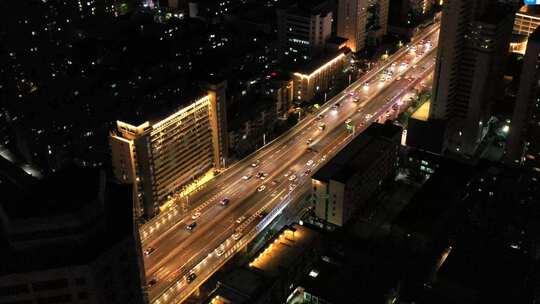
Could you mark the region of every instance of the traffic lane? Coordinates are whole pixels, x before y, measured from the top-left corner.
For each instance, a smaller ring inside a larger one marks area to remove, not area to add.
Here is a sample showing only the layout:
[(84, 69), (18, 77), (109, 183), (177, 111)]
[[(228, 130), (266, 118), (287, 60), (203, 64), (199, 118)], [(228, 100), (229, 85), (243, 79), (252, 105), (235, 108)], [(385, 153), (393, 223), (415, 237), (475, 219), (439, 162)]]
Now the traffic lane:
[[(274, 145), (271, 145), (267, 148), (271, 148), (264, 150), (264, 149), (260, 151), (262, 154), (252, 156), (251, 158), (260, 157), (264, 157), (264, 154), (266, 150), (271, 151), (273, 146)], [(403, 52), (402, 56), (399, 57), (392, 61), (395, 62), (403, 59), (403, 57), (406, 57), (410, 55), (410, 52)], [(220, 179), (226, 180), (230, 177), (224, 172), (221, 177), (216, 178), (219, 180)], [(250, 161), (250, 158), (247, 158), (243, 164), (243, 165), (247, 165), (245, 164)], [(376, 74), (371, 73), (370, 77), (374, 77), (379, 74), (378, 73), (374, 73)], [(338, 100), (345, 97), (345, 94), (340, 95), (342, 96), (338, 96)], [(434, 39), (432, 38), (437, 37), (435, 34), (431, 34), (431, 37), (428, 38)], [(193, 200), (197, 200), (200, 198), (198, 197), (194, 197)], [(420, 41), (420, 38), (416, 39)], [(426, 38), (421, 38), (424, 39)], [(382, 71), (382, 66), (381, 69)]]
[[(160, 240), (158, 244), (154, 244), (155, 251), (145, 259), (145, 264), (147, 271), (147, 276), (151, 276), (157, 269), (156, 268), (166, 263), (168, 259), (173, 257), (174, 253), (178, 251), (180, 247), (176, 247), (171, 249), (175, 244), (182, 244), (190, 241), (187, 239), (196, 237), (201, 233), (201, 229), (197, 229), (198, 227), (207, 225), (214, 216), (222, 217), (228, 212), (216, 203), (202, 214), (195, 220), (190, 217), (185, 221), (184, 225), (177, 225), (177, 229), (168, 234)], [(231, 199), (230, 205), (237, 206), (245, 194), (253, 191), (256, 186), (254, 183), (239, 183), (236, 188), (229, 190), (222, 195)], [(197, 222), (197, 227), (191, 233), (186, 230), (186, 226), (193, 222)]]
[[(383, 98), (379, 98), (380, 101), (384, 104), (385, 103), (384, 96)], [(401, 87), (400, 87), (394, 92), (399, 92), (401, 89)], [(388, 96), (391, 97), (396, 97), (394, 96)]]
[[(147, 263), (149, 270), (149, 276), (152, 276), (154, 271), (156, 270), (159, 265), (151, 262), (154, 260), (163, 261), (164, 257), (163, 254), (166, 253), (170, 257), (170, 253), (167, 246), (165, 246), (153, 244), (155, 246), (157, 252), (155, 252), (147, 259)], [(167, 237), (160, 240), (160, 243), (172, 243), (181, 241), (185, 241), (186, 233), (185, 235), (184, 229), (178, 229), (173, 233), (169, 233)], [(256, 188), (261, 183), (257, 182), (253, 183), (250, 179), (250, 181), (246, 181), (246, 184), (254, 184), (248, 189), (243, 189), (242, 194), (245, 191), (252, 191), (254, 187)], [(231, 199), (236, 200), (241, 198), (235, 196), (231, 193), (226, 192), (222, 195), (231, 197)], [(253, 168), (249, 167), (248, 169), (249, 173), (253, 173), (258, 168)], [(201, 215), (201, 219), (208, 215), (207, 211)], [(290, 157), (289, 153), (284, 151), (281, 156), (285, 156), (287, 155)], [(264, 170), (274, 170), (274, 168), (266, 168), (263, 166)], [(245, 184), (240, 186), (241, 189)], [(198, 220), (199, 224), (202, 221)], [(185, 221), (189, 222), (191, 219)], [(244, 174), (245, 172), (239, 172)], [(256, 180), (253, 177), (252, 180)], [(161, 251), (161, 254), (157, 253)]]
[[(401, 90), (401, 86), (394, 91), (390, 91), (389, 94), (389, 95), (384, 94), (377, 98), (378, 100), (384, 104), (386, 101), (385, 99), (388, 97), (394, 97), (395, 93), (400, 91)], [(342, 135), (346, 135), (346, 132), (340, 131), (342, 132), (340, 132), (338, 127), (334, 130), (338, 133), (341, 133)], [(260, 202), (263, 203), (264, 203), (265, 200), (264, 199)], [(250, 202), (249, 198), (246, 202)], [(255, 203), (253, 205), (257, 205), (259, 204)], [(251, 203), (247, 205), (252, 205)], [(346, 115), (343, 116), (346, 117)], [(300, 163), (301, 165), (301, 162)]]
[[(232, 209), (228, 206), (229, 208), (225, 207), (225, 209), (230, 212), (227, 214), (221, 210), (212, 212), (208, 212), (200, 217), (200, 219), (211, 218), (212, 222), (211, 223), (205, 222), (197, 225), (193, 232), (188, 235), (188, 238), (197, 239), (202, 246), (213, 243), (205, 237), (208, 236), (208, 230), (202, 228), (210, 226), (209, 224), (214, 224), (217, 222), (232, 222), (243, 214), (245, 210), (242, 208), (236, 208)], [(188, 246), (180, 246), (178, 251), (174, 250), (174, 257), (169, 257), (168, 260), (177, 260), (179, 255), (185, 255), (186, 253), (177, 252), (184, 249)], [(190, 249), (196, 248), (195, 252), (203, 251), (205, 252), (209, 250), (201, 248), (191, 242), (189, 246)], [(243, 194), (246, 191), (254, 191), (259, 183), (253, 183), (248, 189), (240, 189)], [(237, 203), (233, 205), (242, 207), (244, 204)], [(168, 251), (170, 247), (164, 246), (164, 250)], [(179, 233), (184, 236), (187, 234), (183, 231)], [(155, 264), (152, 270), (158, 270)], [(154, 274), (151, 272), (147, 274), (150, 277)], [(176, 268), (182, 265), (174, 265), (173, 268)], [(282, 168), (286, 168), (289, 164), (285, 164)], [(273, 190), (271, 186), (266, 192)], [(170, 242), (170, 246), (174, 246), (174, 242)], [(221, 206), (216, 206), (217, 209), (223, 209), (218, 207), (223, 207)], [(255, 196), (258, 192), (253, 192)], [(192, 252), (187, 252), (188, 256)], [(171, 267), (170, 263), (167, 267)], [(201, 222), (198, 218), (199, 224)], [(235, 210), (232, 213), (231, 210)]]

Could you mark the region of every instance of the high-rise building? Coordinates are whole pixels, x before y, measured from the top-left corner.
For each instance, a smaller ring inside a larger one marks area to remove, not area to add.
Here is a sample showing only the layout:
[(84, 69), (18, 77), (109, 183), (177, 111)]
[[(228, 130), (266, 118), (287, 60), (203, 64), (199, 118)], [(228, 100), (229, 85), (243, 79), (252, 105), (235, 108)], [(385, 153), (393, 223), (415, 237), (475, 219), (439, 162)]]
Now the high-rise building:
[(224, 167), (227, 156), (227, 137), (225, 92), (226, 82), (208, 85), (209, 90), (207, 94), (197, 100), (158, 120), (146, 120), (128, 123), (117, 120), (117, 130), (110, 135), (110, 142), (114, 174), (121, 182), (134, 183), (135, 216), (152, 217), (157, 214), (160, 206), (165, 203), (169, 196), (180, 190), (189, 182), (213, 169), (219, 169)]
[(512, 29), (514, 13), (510, 6), (483, 0), (448, 0), (444, 2), (438, 53), (434, 79), (433, 96), (430, 111), (430, 120), (442, 120), (447, 122), (447, 128), (445, 135), (445, 142), (446, 150), (462, 155), (472, 155), (475, 151), (479, 142), (485, 133), (488, 121), (490, 117), (492, 103), (501, 93), (504, 63), (508, 50)]
[(354, 52), (361, 51), (367, 44), (373, 44), (381, 38), (387, 31), (389, 0), (338, 0), (337, 17), (337, 35), (347, 39), (347, 46)]
[(3, 167), (0, 176), (0, 189), (4, 195), (0, 209), (0, 234), (2, 267), (0, 267), (0, 303), (96, 303), (127, 303), (140, 304), (147, 303), (143, 291), (145, 280), (140, 241), (137, 228), (133, 221), (132, 210), (131, 187), (110, 181), (100, 169), (71, 169), (60, 171), (42, 180), (28, 183), (14, 180), (15, 173), (7, 178)]
[(395, 175), (397, 169), (399, 145), (402, 131), (400, 127), (390, 124), (374, 124), (350, 143), (332, 159), (315, 173), (312, 179), (312, 195), (315, 206), (315, 213), (317, 217), (330, 224), (342, 227), (356, 212), (365, 212), (368, 208), (366, 201), (379, 190), (382, 184)]
[(281, 56), (289, 58), (293, 61), (307, 61), (319, 54), (324, 50), (326, 42), (331, 35), (332, 25), (332, 13), (326, 1), (321, 1), (311, 2), (305, 1), (293, 6), (277, 10), (277, 14), (278, 36), (280, 47)]
[(540, 87), (539, 83), (540, 79), (540, 28), (537, 28), (529, 38), (520, 79), (520, 84), (516, 99), (516, 104), (514, 110), (506, 147), (506, 159), (508, 163), (515, 164), (523, 164), (527, 167), (540, 172)]
[(513, 30), (514, 34), (528, 36), (537, 29), (540, 24), (540, 9), (535, 6), (524, 5), (516, 14)]
[(510, 46), (512, 52), (524, 55), (526, 50), (527, 44), (527, 40), (530, 34), (532, 34), (540, 24), (540, 10), (537, 6), (523, 5), (516, 14), (515, 17), (513, 32), (513, 40)]

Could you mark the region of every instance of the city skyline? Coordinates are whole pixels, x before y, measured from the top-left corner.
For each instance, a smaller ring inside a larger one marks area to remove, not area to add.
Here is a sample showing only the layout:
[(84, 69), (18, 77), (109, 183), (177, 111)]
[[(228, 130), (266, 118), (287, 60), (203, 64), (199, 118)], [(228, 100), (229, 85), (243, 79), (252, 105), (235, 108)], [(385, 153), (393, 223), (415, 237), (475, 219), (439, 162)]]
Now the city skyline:
[(540, 8), (520, 1), (458, 0), (261, 0), (185, 1), (93, 0), (70, 3), (25, 0), (0, 4), (3, 17), (0, 28), (0, 186), (5, 198), (0, 204), (0, 258), (10, 266), (0, 270), (0, 304), (31, 303), (239, 303), (343, 303), (347, 301), (373, 303), (479, 303), (500, 300), (529, 304), (540, 299), (540, 232), (540, 207), (539, 56)]

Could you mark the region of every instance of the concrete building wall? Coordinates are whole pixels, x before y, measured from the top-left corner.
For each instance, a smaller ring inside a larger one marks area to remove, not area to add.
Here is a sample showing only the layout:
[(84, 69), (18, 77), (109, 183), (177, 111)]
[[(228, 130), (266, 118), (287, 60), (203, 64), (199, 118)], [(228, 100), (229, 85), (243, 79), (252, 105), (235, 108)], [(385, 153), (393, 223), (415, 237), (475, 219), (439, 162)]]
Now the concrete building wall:
[(506, 162), (510, 164), (518, 165), (536, 160), (536, 165), (531, 167), (540, 168), (540, 156), (537, 142), (540, 138), (531, 137), (527, 135), (533, 134), (534, 127), (540, 122), (540, 111), (537, 110), (540, 104), (539, 97), (539, 87), (538, 82), (540, 79), (540, 29), (537, 29), (531, 37), (530, 36), (524, 59), (520, 80), (520, 85), (517, 96), (509, 134), (506, 147)]
[(346, 67), (349, 57), (343, 53), (340, 54), (315, 69), (310, 74), (300, 73), (294, 73), (293, 75), (294, 90), (295, 100), (301, 101), (302, 100), (311, 100), (319, 91), (324, 92), (338, 79), (343, 76), (343, 72)]
[(292, 8), (288, 9), (277, 9), (278, 27), (278, 37), (281, 56), (289, 57), (293, 60), (309, 60), (324, 51), (325, 43), (331, 35), (332, 27), (332, 12), (327, 10), (303, 11), (299, 8)]
[[(388, 18), (389, 0), (339, 0), (337, 11), (337, 36), (348, 39), (347, 46), (354, 52), (358, 52), (367, 46), (368, 38), (378, 40), (386, 34), (388, 25)], [(378, 17), (375, 28), (368, 28), (368, 13), (369, 9), (373, 9)]]
[(484, 133), (491, 111), (491, 105), (494, 99), (500, 95), (502, 86), (504, 61), (509, 45), (513, 20), (511, 11), (496, 17), (492, 16), (487, 21), (488, 9), (499, 9), (495, 7), (488, 7), (484, 1), (454, 0), (445, 1), (442, 17), (441, 27), (446, 30), (441, 30), (434, 81), (434, 96), (430, 110), (430, 118), (447, 121), (446, 144), (447, 150), (467, 156), (472, 155), (475, 151), (479, 141)]

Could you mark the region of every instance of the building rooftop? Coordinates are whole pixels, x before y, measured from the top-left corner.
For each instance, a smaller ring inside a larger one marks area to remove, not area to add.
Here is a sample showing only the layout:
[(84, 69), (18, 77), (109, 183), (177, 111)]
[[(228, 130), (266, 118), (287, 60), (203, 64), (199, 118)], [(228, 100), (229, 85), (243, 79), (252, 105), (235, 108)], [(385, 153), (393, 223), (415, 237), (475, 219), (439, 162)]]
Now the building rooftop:
[(346, 38), (341, 37), (337, 36), (331, 36), (327, 41), (328, 43), (337, 44), (342, 44), (348, 41), (348, 39)]
[(0, 235), (4, 234), (7, 245), (0, 253), (0, 259), (8, 262), (0, 269), (0, 273), (13, 273), (63, 267), (64, 266), (86, 264), (92, 261), (105, 250), (134, 235), (132, 189), (132, 185), (122, 185), (107, 181), (105, 176), (99, 169), (77, 168), (70, 168), (54, 174), (22, 189), (20, 195), (9, 200), (2, 200), (0, 222)]
[(288, 269), (291, 265), (298, 262), (299, 258), (303, 256), (307, 250), (309, 250), (319, 235), (319, 233), (304, 226), (298, 225), (294, 225), (293, 227), (285, 229), (264, 251), (260, 253), (258, 257), (254, 261), (250, 263), (251, 267), (261, 270), (266, 277), (278, 277), (284, 269)]
[[(126, 109), (117, 119), (121, 121), (136, 126), (138, 126), (148, 121), (152, 124), (164, 119), (170, 115), (183, 108), (205, 95), (204, 91), (200, 89), (194, 89), (190, 92), (182, 92), (176, 96), (171, 96), (157, 99), (152, 101), (148, 100), (136, 103), (135, 108), (130, 108), (130, 105), (125, 105)], [(171, 83), (171, 86), (167, 86), (160, 89), (165, 91), (169, 88), (177, 87)]]
[(2, 206), (6, 214), (10, 219), (47, 217), (64, 214), (69, 214), (78, 211), (84, 206), (91, 203), (98, 198), (100, 187), (100, 169), (94, 169), (82, 170), (74, 168), (71, 168), (61, 171), (47, 178), (26, 187), (19, 195), (10, 197), (9, 199), (4, 200)]
[(438, 154), (442, 153), (443, 145), (443, 135), (445, 131), (445, 125), (443, 121), (431, 120), (426, 121), (412, 117), (408, 121), (408, 127), (406, 143), (408, 146), (416, 148)]
[(524, 5), (520, 8), (519, 13), (535, 16), (536, 16), (540, 17), (540, 7), (537, 5)]
[(324, 0), (301, 0), (296, 3), (288, 8), (290, 14), (307, 17), (318, 14), (325, 14), (331, 12), (330, 7), (329, 9), (328, 1)]
[(460, 202), (463, 191), (468, 181), (475, 171), (473, 167), (450, 160), (440, 165), (441, 166), (412, 198), (410, 203), (405, 207), (394, 221), (393, 225), (397, 226), (411, 233), (418, 233), (428, 237), (436, 234)]
[(401, 134), (401, 128), (397, 126), (389, 124), (384, 125), (376, 124), (372, 124), (364, 133), (358, 136), (324, 166), (315, 173), (312, 179), (323, 181), (327, 181), (332, 180), (344, 183), (356, 173), (365, 171), (373, 165), (373, 160), (393, 146), (399, 143), (389, 139), (394, 139), (397, 134)]
[(312, 60), (308, 63), (297, 67), (293, 69), (293, 72), (301, 73), (302, 74), (309, 75), (313, 73), (326, 64), (334, 60), (338, 60), (338, 57), (346, 54), (350, 51), (347, 49), (336, 51), (335, 52), (331, 51), (325, 53)]

